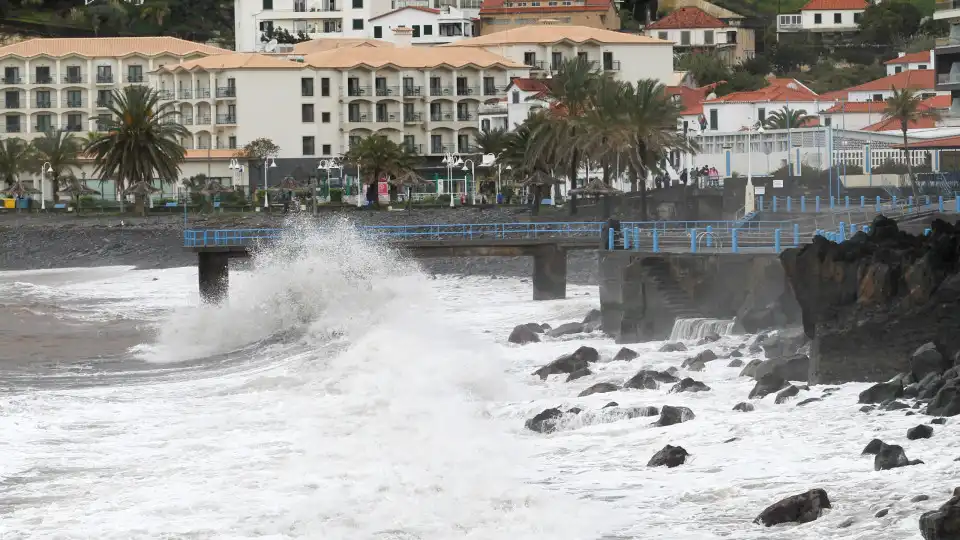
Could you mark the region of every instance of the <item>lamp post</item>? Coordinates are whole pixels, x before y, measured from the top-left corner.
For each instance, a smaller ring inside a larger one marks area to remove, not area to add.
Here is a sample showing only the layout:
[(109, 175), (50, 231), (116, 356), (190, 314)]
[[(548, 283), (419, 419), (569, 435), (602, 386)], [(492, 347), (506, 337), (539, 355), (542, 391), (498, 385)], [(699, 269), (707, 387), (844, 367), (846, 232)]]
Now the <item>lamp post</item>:
[(268, 157), (264, 159), (264, 206), (265, 210), (269, 209), (268, 192), (268, 168), (276, 168), (277, 166), (274, 158)]
[[(748, 160), (747, 179), (745, 194), (745, 200), (744, 211), (746, 215), (756, 210), (755, 195), (755, 188), (752, 182), (752, 130), (747, 133)], [(761, 125), (757, 130), (758, 134), (762, 136), (764, 129)]]
[(41, 210), (45, 212), (45, 174), (53, 172), (53, 168), (49, 162), (44, 162), (41, 167), (40, 179), (41, 199)]
[(450, 198), (450, 207), (455, 208), (454, 193), (454, 182), (452, 176), (453, 168), (462, 166), (463, 162), (456, 152), (446, 152), (442, 161), (446, 165), (448, 174), (448, 181), (450, 186), (450, 190), (449, 194)]
[(243, 167), (238, 161), (237, 159), (231, 159), (228, 168), (232, 171), (234, 176), (233, 180), (235, 185), (239, 184), (242, 179)]
[[(463, 166), (461, 170), (464, 172), (471, 172), (471, 179), (474, 183), (474, 188), (471, 193), (471, 204), (476, 205), (476, 195), (478, 184), (475, 175), (475, 163), (472, 159), (463, 160)], [(469, 170), (466, 164), (468, 161), (470, 164)], [(465, 185), (466, 188), (466, 182)]]
[[(319, 161), (317, 169), (320, 170), (325, 170), (325, 178), (327, 189), (327, 197), (329, 200), (330, 186), (330, 173), (331, 169), (337, 169), (341, 171), (341, 177), (342, 175), (342, 168), (339, 162), (335, 159), (324, 159)], [(317, 210), (316, 197), (316, 193), (314, 193), (314, 214)]]

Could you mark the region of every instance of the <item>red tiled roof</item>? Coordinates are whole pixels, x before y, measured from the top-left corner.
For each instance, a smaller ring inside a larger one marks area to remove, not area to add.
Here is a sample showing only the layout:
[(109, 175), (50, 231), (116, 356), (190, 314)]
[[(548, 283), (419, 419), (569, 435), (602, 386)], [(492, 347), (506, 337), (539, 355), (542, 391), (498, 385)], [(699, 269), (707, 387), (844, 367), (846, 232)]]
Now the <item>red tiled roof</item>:
[[(948, 148), (960, 148), (960, 136), (952, 136), (919, 141), (910, 143), (910, 149), (933, 148), (939, 149)], [(893, 145), (894, 148), (901, 148), (904, 146), (902, 145)]]
[(522, 91), (531, 92), (548, 92), (549, 88), (542, 80), (529, 78), (514, 78), (510, 83)]
[(719, 19), (710, 15), (701, 9), (694, 7), (683, 7), (652, 23), (646, 26), (646, 29), (677, 29), (700, 28), (722, 28), (728, 26)]
[(539, 6), (532, 6), (530, 1), (526, 1), (527, 6), (522, 7), (517, 5), (521, 0), (483, 0), (479, 11), (480, 15), (508, 14), (544, 12), (568, 12), (591, 11), (606, 11), (613, 8), (613, 0), (585, 0), (584, 5), (561, 6), (563, 5), (552, 6), (548, 6), (546, 1), (541, 1)]
[(666, 87), (666, 94), (669, 96), (679, 96), (680, 102), (683, 108), (680, 114), (682, 116), (699, 115), (703, 114), (703, 101), (709, 93), (713, 91), (716, 87), (725, 81), (721, 81), (703, 87), (695, 88), (691, 88), (684, 86), (670, 86)]
[[(897, 131), (902, 130), (898, 119), (889, 118), (862, 128), (862, 130), (875, 132), (888, 131)], [(936, 123), (934, 119), (925, 117), (908, 123), (908, 129), (923, 129), (936, 127)]]
[(823, 114), (842, 113), (883, 113), (886, 108), (886, 101), (868, 101), (866, 102), (843, 102), (835, 104), (827, 109), (822, 111)]
[(893, 65), (929, 62), (931, 61), (931, 51), (922, 51), (905, 55), (904, 56), (892, 59), (885, 62), (885, 65)]
[(815, 116), (810, 116), (802, 120), (800, 128), (816, 127), (820, 127), (820, 121), (819, 117)]
[(952, 103), (952, 99), (950, 95), (938, 95), (925, 100), (920, 104), (936, 109), (949, 109)]
[(933, 90), (935, 85), (935, 78), (933, 70), (908, 70), (846, 89), (845, 92), (864, 91), (877, 91), (890, 90), (891, 88), (921, 90), (920, 89)]
[(432, 14), (439, 14), (441, 10), (436, 9), (418, 6), (408, 6), (399, 8), (369, 19), (371, 21), (382, 18), (387, 16), (404, 10), (411, 9), (420, 11)]
[(839, 101), (843, 102), (848, 100), (848, 90), (838, 90), (824, 93), (819, 96), (821, 102), (826, 102)]
[(770, 80), (768, 86), (755, 91), (747, 91), (735, 92), (722, 97), (707, 101), (707, 103), (742, 103), (775, 102), (796, 101), (803, 102), (816, 101), (820, 99), (817, 94), (794, 79), (786, 79), (776, 78)]
[(811, 0), (800, 10), (863, 10), (867, 8), (868, 4), (867, 0)]

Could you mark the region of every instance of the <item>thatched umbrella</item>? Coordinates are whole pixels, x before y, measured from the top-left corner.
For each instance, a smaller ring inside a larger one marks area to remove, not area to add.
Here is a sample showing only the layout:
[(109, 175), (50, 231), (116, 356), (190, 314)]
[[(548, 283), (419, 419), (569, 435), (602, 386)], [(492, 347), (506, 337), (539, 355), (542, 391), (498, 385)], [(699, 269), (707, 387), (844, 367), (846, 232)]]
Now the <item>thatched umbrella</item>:
[(74, 199), (77, 209), (77, 213), (79, 214), (81, 206), (81, 197), (88, 195), (100, 195), (99, 191), (89, 187), (79, 180), (74, 176), (69, 176), (66, 180), (66, 186), (60, 190), (60, 193), (67, 195)]
[(582, 187), (571, 190), (570, 193), (576, 195), (589, 195), (597, 197), (603, 196), (604, 200), (603, 205), (604, 219), (609, 218), (612, 212), (610, 201), (610, 196), (621, 195), (623, 191), (608, 185), (599, 179), (593, 179)]
[(410, 170), (397, 177), (391, 177), (388, 181), (389, 184), (400, 188), (408, 188), (406, 206), (408, 210), (411, 207), (412, 201), (412, 188), (423, 185), (430, 184), (432, 183), (415, 172)]
[(145, 201), (151, 194), (161, 191), (146, 181), (138, 181), (125, 189), (122, 193), (123, 197), (134, 195), (136, 200), (137, 210), (144, 216), (146, 216), (146, 208)]
[(307, 186), (305, 186), (299, 182), (292, 176), (287, 176), (276, 186), (270, 187), (269, 186), (268, 191), (278, 192), (297, 191), (303, 191), (309, 189)]
[(564, 180), (555, 177), (541, 170), (536, 170), (526, 176), (520, 183), (521, 185), (534, 187), (534, 194), (533, 215), (538, 215), (541, 197), (541, 187), (548, 187), (547, 193), (550, 192), (549, 188), (555, 185), (564, 183)]
[(40, 190), (27, 186), (22, 181), (18, 180), (9, 187), (0, 192), (6, 195), (17, 197), (24, 197), (27, 195), (40, 193)]
[(219, 182), (215, 180), (209, 180), (206, 184), (200, 191), (203, 195), (217, 195), (225, 193), (231, 193), (235, 191), (233, 188), (224, 186)]

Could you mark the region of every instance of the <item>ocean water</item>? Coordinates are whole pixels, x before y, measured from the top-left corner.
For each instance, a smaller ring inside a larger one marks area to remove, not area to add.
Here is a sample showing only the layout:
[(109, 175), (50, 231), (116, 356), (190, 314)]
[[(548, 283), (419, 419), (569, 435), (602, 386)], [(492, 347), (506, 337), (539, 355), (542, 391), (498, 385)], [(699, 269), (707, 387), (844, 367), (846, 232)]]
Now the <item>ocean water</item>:
[[(556, 324), (579, 319), (598, 304), (596, 287), (568, 287), (568, 300), (533, 303), (529, 284), (520, 280), (423, 276), (413, 264), (353, 233), (346, 224), (330, 224), (324, 234), (299, 226), (279, 248), (264, 252), (246, 271), (232, 273), (230, 302), (222, 306), (199, 306), (195, 268), (141, 271), (122, 267), (1, 274), (3, 355), (0, 359), (0, 538), (129, 539), (133, 538), (386, 540), (505, 539), (558, 540), (671, 539), (919, 539), (917, 517), (947, 500), (958, 472), (956, 426), (936, 426), (932, 440), (905, 441), (906, 429), (930, 419), (900, 412), (861, 414), (855, 398), (865, 385), (848, 384), (823, 401), (796, 408), (797, 400), (822, 394), (818, 386), (781, 406), (768, 395), (751, 414), (731, 411), (753, 385), (721, 359), (690, 375), (711, 385), (710, 393), (667, 394), (668, 387), (576, 397), (586, 387), (601, 381), (622, 382), (641, 368), (665, 369), (704, 348), (687, 343), (692, 353), (658, 353), (659, 342), (633, 346), (641, 355), (631, 362), (610, 362), (620, 346), (599, 334), (570, 336), (521, 347), (505, 343), (512, 326), (532, 321)], [(623, 406), (672, 404), (691, 407), (697, 419), (663, 429), (650, 426), (655, 417), (570, 427), (548, 436), (524, 431), (523, 420), (553, 405), (597, 410), (611, 400)], [(758, 513), (777, 499), (816, 487), (826, 489), (835, 507), (814, 523), (766, 529), (751, 523)], [(541, 382), (531, 371), (581, 345), (595, 346), (603, 357), (591, 376), (567, 384), (558, 376)], [(874, 437), (904, 445), (908, 456), (927, 464), (878, 473), (860, 451)], [(676, 469), (645, 467), (650, 457), (667, 443), (685, 447), (692, 457)], [(750, 337), (727, 335), (709, 346), (721, 355)], [(918, 493), (931, 496), (927, 502), (909, 502)], [(872, 517), (882, 508), (891, 508), (886, 518)]]

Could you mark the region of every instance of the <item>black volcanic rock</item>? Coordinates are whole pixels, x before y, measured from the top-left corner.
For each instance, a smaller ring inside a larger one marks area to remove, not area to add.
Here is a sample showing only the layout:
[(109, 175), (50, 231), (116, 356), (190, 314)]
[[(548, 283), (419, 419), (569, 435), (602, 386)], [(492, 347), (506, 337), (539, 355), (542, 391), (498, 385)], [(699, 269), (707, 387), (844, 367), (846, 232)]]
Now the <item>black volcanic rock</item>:
[(928, 425), (919, 425), (912, 428), (908, 429), (907, 434), (907, 439), (910, 440), (926, 439), (933, 436), (934, 431), (932, 427)]
[(744, 366), (739, 375), (741, 377), (755, 377), (756, 372), (757, 368), (764, 362), (758, 359), (753, 359)]
[(903, 385), (898, 381), (883, 383), (878, 383), (865, 390), (859, 394), (858, 403), (881, 403), (886, 401), (895, 400), (903, 395)]
[(687, 377), (674, 385), (669, 391), (669, 393), (690, 392), (698, 392), (711, 390), (710, 387), (702, 382), (694, 380), (694, 379)]
[(669, 468), (674, 468), (684, 463), (687, 456), (689, 455), (685, 449), (679, 446), (673, 446), (668, 444), (654, 455), (649, 461), (647, 467), (656, 467), (665, 466)]
[(803, 354), (795, 354), (788, 356), (773, 358), (763, 362), (757, 366), (753, 376), (758, 379), (769, 373), (773, 373), (788, 381), (807, 381), (809, 369), (809, 358)]
[(508, 337), (508, 341), (511, 343), (523, 345), (529, 343), (535, 343), (540, 341), (538, 334), (542, 332), (537, 332), (531, 329), (530, 324), (517, 325)]
[(540, 377), (542, 379), (546, 379), (549, 375), (565, 373), (570, 374), (588, 367), (588, 363), (593, 363), (599, 361), (599, 354), (595, 348), (582, 346), (574, 352), (560, 357), (548, 364), (536, 370), (533, 374)]
[(885, 443), (882, 440), (878, 439), (872, 439), (863, 450), (861, 455), (877, 455)]
[(583, 397), (599, 393), (607, 393), (619, 390), (619, 386), (613, 383), (605, 382), (601, 382), (593, 385), (582, 391), (577, 397)]
[(668, 342), (660, 347), (659, 352), (680, 352), (688, 350), (686, 346), (680, 342)]
[(929, 403), (926, 410), (926, 414), (934, 416), (954, 416), (960, 413), (960, 379), (953, 379), (943, 386)]
[(629, 348), (623, 347), (617, 353), (613, 358), (613, 361), (627, 361), (632, 360), (638, 357), (638, 353)]
[(584, 318), (581, 324), (584, 326), (584, 331), (589, 332), (593, 332), (598, 330), (601, 328), (602, 320), (602, 312), (597, 309), (591, 309)]
[(660, 427), (672, 425), (685, 422), (694, 419), (695, 415), (691, 409), (684, 407), (676, 407), (665, 405), (661, 408), (660, 417), (654, 425)]
[(559, 337), (573, 334), (582, 333), (586, 331), (584, 323), (573, 322), (561, 324), (561, 325), (546, 332), (546, 335), (552, 337)]
[(910, 370), (913, 375), (914, 379), (919, 381), (929, 374), (937, 374), (941, 373), (950, 367), (944, 356), (938, 349), (935, 343), (929, 342), (916, 349), (910, 358)]
[(777, 393), (775, 400), (775, 404), (781, 404), (798, 395), (800, 390), (797, 386), (791, 385)]
[(876, 471), (892, 469), (909, 465), (910, 463), (902, 447), (898, 445), (894, 445), (882, 444), (875, 455), (874, 466)]
[(943, 366), (932, 352), (923, 352), (922, 358), (914, 358), (914, 352), (932, 342), (942, 357), (952, 360), (960, 347), (960, 250), (960, 228), (939, 219), (929, 224), (930, 235), (921, 233), (928, 224), (921, 222), (909, 224), (917, 234), (903, 232), (894, 220), (879, 215), (871, 225), (868, 233), (859, 232), (838, 245), (819, 235), (803, 247), (786, 250), (779, 256), (788, 281), (802, 312), (804, 333), (815, 342), (811, 349), (811, 384), (839, 382), (876, 382), (888, 380), (899, 373), (908, 372), (924, 375)]
[(525, 427), (530, 430), (540, 433), (549, 433), (555, 430), (557, 421), (563, 416), (563, 412), (558, 408), (549, 408), (539, 413), (525, 422)]
[(823, 510), (832, 507), (826, 492), (822, 489), (813, 489), (807, 492), (792, 496), (779, 501), (763, 510), (754, 522), (768, 527), (784, 523), (808, 523), (819, 518)]
[(727, 367), (736, 368), (744, 366), (744, 362), (738, 358), (733, 360), (727, 365)]
[(919, 519), (919, 527), (924, 540), (957, 540), (960, 536), (960, 488), (956, 488), (952, 498), (936, 510), (923, 513)]
[(586, 367), (581, 368), (569, 374), (567, 378), (566, 377), (566, 382), (570, 382), (586, 376), (593, 375), (592, 371)]
[(751, 412), (755, 410), (755, 408), (753, 404), (746, 402), (740, 402), (733, 407), (733, 411), (744, 412)]
[(778, 392), (783, 389), (789, 386), (789, 383), (774, 373), (770, 373), (759, 379), (747, 397), (750, 399), (760, 399), (772, 393)]

